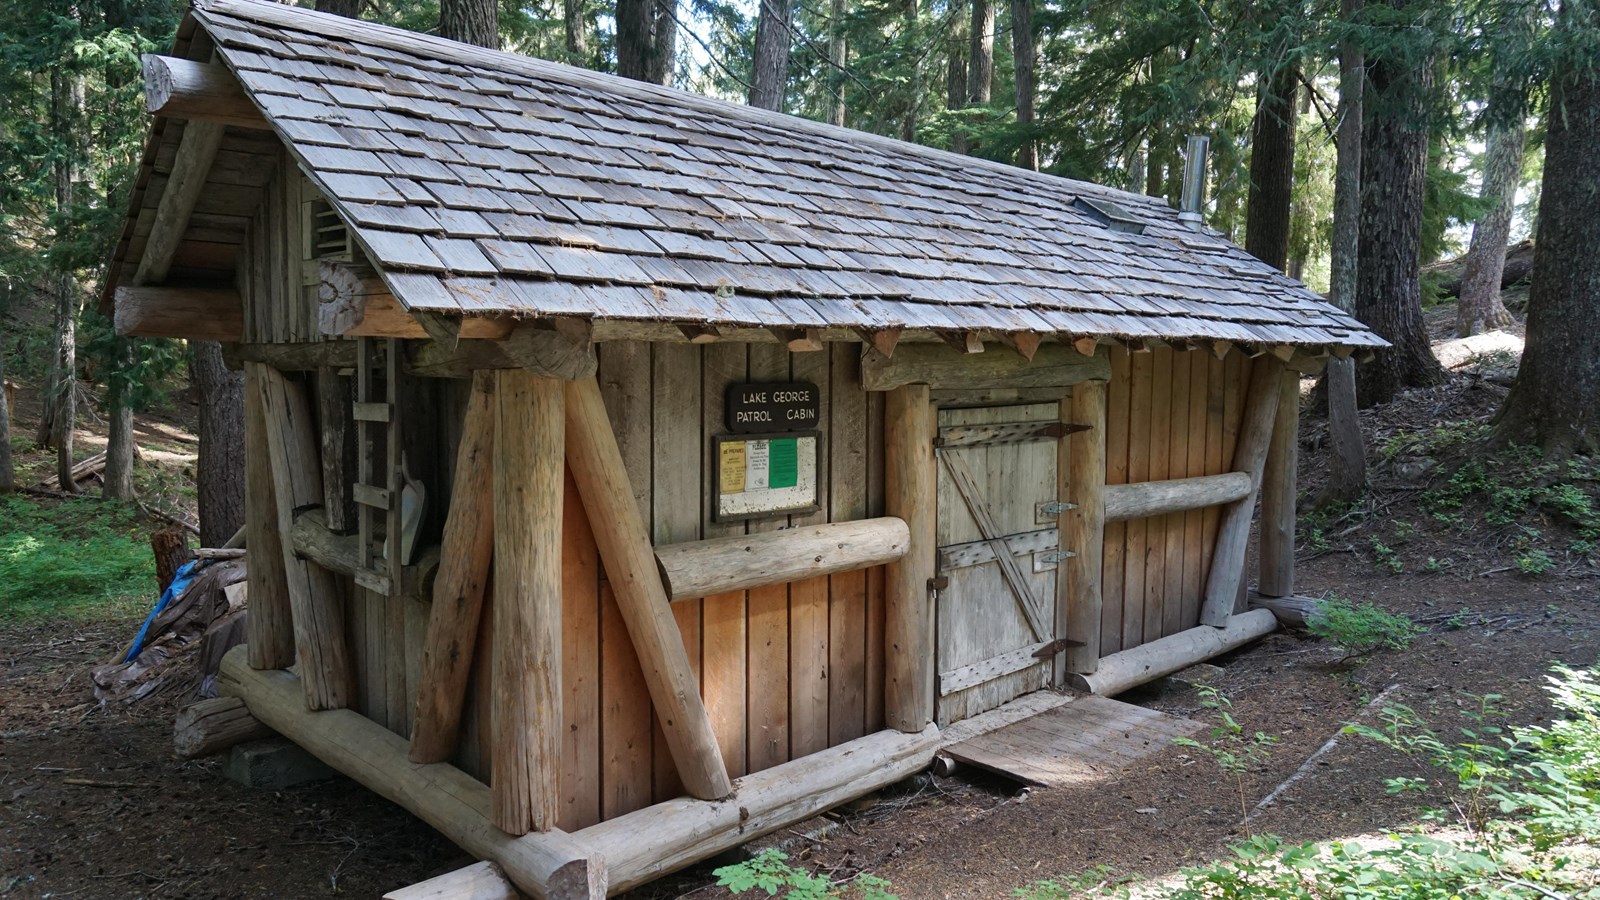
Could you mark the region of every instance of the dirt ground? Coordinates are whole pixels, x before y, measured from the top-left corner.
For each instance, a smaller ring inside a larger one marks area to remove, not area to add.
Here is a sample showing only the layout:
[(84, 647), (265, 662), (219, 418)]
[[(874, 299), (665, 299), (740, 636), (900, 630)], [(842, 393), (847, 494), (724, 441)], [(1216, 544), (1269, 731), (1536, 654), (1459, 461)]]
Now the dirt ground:
[[(1549, 711), (1540, 687), (1551, 663), (1595, 664), (1600, 623), (1600, 572), (1590, 558), (1567, 556), (1540, 578), (1522, 577), (1507, 562), (1510, 538), (1473, 517), (1456, 531), (1396, 527), (1427, 518), (1417, 507), (1417, 474), (1405, 457), (1374, 454), (1374, 494), (1360, 509), (1324, 525), (1325, 537), (1302, 550), (1297, 580), (1302, 594), (1329, 591), (1407, 613), (1428, 630), (1410, 649), (1351, 664), (1321, 641), (1280, 633), (1219, 661), (1214, 685), (1232, 700), (1234, 716), (1248, 729), (1279, 737), (1266, 762), (1236, 785), (1207, 756), (1175, 746), (1109, 780), (1067, 788), (1022, 790), (996, 777), (964, 771), (950, 777), (925, 776), (769, 838), (805, 864), (841, 879), (863, 870), (888, 879), (902, 898), (998, 898), (1045, 878), (1155, 876), (1220, 855), (1240, 836), (1240, 803), (1252, 808), (1386, 688), (1451, 734), (1482, 693), (1495, 693), (1509, 723), (1536, 722)], [(101, 708), (90, 698), (88, 668), (113, 652), (137, 624), (134, 620), (84, 623), (0, 623), (0, 897), (179, 898), (374, 896), (468, 863), (468, 858), (409, 815), (343, 779), (276, 792), (248, 791), (221, 777), (219, 761), (183, 762), (171, 757), (171, 719), (179, 698), (165, 698), (128, 708)], [(1356, 835), (1415, 820), (1418, 801), (1385, 796), (1382, 778), (1407, 772), (1406, 764), (1361, 738), (1346, 735), (1304, 778), (1249, 823), (1252, 830), (1298, 841)], [(1505, 389), (1482, 373), (1458, 378), (1447, 388), (1416, 392), (1365, 421), (1371, 446), (1381, 446), (1401, 428), (1488, 415)], [(707, 864), (635, 893), (639, 900), (723, 897)], [(1122, 698), (1175, 714), (1205, 719), (1197, 689), (1175, 684)], [(1306, 420), (1301, 467), (1306, 489), (1315, 490), (1321, 468), (1319, 423)], [(1404, 569), (1396, 574), (1370, 545), (1373, 534), (1392, 545)]]

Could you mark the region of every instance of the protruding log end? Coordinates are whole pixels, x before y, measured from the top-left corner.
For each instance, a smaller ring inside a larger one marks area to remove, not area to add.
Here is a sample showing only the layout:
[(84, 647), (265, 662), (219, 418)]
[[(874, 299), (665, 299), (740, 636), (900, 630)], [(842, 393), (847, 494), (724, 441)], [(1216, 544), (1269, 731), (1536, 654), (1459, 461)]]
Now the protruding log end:
[(266, 129), (268, 125), (235, 77), (225, 66), (202, 63), (180, 58), (147, 54), (142, 59), (147, 111), (152, 114), (194, 121), (211, 122), (258, 130)]

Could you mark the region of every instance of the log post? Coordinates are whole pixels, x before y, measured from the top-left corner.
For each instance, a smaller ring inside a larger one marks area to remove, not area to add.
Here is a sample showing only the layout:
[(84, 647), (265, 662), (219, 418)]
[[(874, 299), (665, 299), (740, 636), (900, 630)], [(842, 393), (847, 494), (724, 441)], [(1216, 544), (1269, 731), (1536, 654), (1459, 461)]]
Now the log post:
[(1286, 369), (1280, 377), (1277, 408), (1261, 486), (1260, 566), (1258, 590), (1265, 597), (1285, 597), (1294, 594), (1294, 569), (1299, 406), (1299, 373)]
[(434, 582), (433, 599), (424, 647), (410, 755), (414, 762), (438, 762), (449, 758), (458, 743), (458, 731), (476, 647), (483, 599), (494, 548), (494, 441), (495, 429), (494, 374), (480, 371), (474, 378), (457, 455), (450, 510), (445, 526), (440, 566)]
[(1243, 586), (1245, 561), (1254, 509), (1262, 478), (1262, 469), (1270, 442), (1279, 401), (1279, 386), (1284, 366), (1275, 358), (1264, 356), (1254, 361), (1232, 468), (1251, 476), (1252, 488), (1248, 495), (1223, 508), (1200, 616), (1201, 624), (1222, 628), (1228, 626)]
[(245, 368), (245, 542), (252, 554), (248, 570), (248, 593), (250, 608), (248, 619), (248, 653), (250, 666), (257, 669), (284, 669), (293, 664), (295, 651), (294, 630), (285, 567), (284, 533), (279, 531), (276, 492), (274, 487), (261, 385), (260, 363), (246, 363)]
[(897, 387), (887, 393), (885, 403), (885, 512), (906, 522), (909, 532), (908, 552), (886, 567), (885, 636), (885, 724), (909, 735), (919, 733), (931, 723), (934, 711), (934, 644), (931, 584), (935, 574), (937, 477), (934, 449), (937, 420), (928, 385), (914, 384)]
[[(293, 622), (296, 656), (308, 708), (315, 710), (345, 708), (354, 697), (352, 670), (347, 643), (340, 587), (333, 573), (294, 554), (292, 545), (283, 545), (283, 558)], [(254, 365), (264, 416), (280, 539), (292, 532), (296, 510), (322, 504), (321, 469), (307, 391), (303, 383), (292, 383), (274, 368)]]
[(492, 673), (492, 820), (501, 830), (514, 835), (554, 829), (559, 810), (562, 708), (560, 682), (562, 511), (564, 483), (563, 390), (560, 382), (515, 370), (495, 372), (495, 410), (493, 468), (494, 615)]
[(1061, 547), (1075, 554), (1057, 568), (1057, 636), (1083, 645), (1067, 648), (1057, 657), (1056, 684), (1063, 684), (1067, 673), (1094, 673), (1100, 657), (1101, 614), (1103, 603), (1101, 585), (1104, 521), (1106, 382), (1096, 381), (1074, 385), (1071, 397), (1061, 402), (1064, 422), (1090, 426), (1087, 430), (1075, 432), (1059, 444), (1058, 476), (1065, 481), (1063, 497), (1070, 505), (1060, 514), (1059, 533), (1065, 536)]
[(639, 659), (658, 718), (685, 789), (693, 796), (707, 801), (731, 794), (732, 785), (658, 571), (649, 535), (633, 495), (625, 465), (596, 380), (592, 377), (566, 383), (567, 461), (593, 530), (596, 543), (618, 606)]
[(416, 765), (406, 759), (406, 740), (354, 711), (340, 710), (312, 713), (304, 709), (295, 675), (281, 671), (254, 671), (243, 665), (237, 648), (224, 658), (219, 679), (220, 693), (245, 700), (251, 714), (346, 776), (412, 813), (473, 856), (496, 862), (519, 889), (533, 897), (549, 900), (600, 900), (606, 896), (607, 878), (604, 860), (563, 831), (511, 837), (492, 825), (490, 789), (454, 766), (443, 763)]
[(316, 375), (323, 474), (324, 508), (328, 529), (340, 535), (356, 530), (356, 513), (352, 487), (356, 480), (356, 436), (353, 417), (353, 392), (350, 380), (333, 367), (322, 367)]

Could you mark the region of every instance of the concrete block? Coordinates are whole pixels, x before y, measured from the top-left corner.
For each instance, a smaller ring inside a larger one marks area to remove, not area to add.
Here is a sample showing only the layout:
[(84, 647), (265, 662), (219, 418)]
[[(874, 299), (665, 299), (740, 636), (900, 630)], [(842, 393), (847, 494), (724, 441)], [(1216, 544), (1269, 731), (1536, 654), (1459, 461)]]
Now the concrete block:
[(277, 790), (333, 777), (337, 773), (314, 756), (286, 738), (276, 737), (233, 746), (223, 769), (223, 776), (246, 787), (265, 790)]

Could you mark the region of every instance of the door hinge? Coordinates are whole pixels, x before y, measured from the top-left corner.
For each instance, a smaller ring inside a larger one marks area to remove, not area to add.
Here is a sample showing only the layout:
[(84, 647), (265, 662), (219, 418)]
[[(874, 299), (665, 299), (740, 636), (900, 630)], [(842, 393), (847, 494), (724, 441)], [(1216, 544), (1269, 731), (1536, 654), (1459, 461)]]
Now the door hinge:
[(1036, 523), (1043, 524), (1050, 524), (1062, 514), (1078, 508), (1077, 504), (1064, 501), (1044, 501), (1036, 504)]
[(936, 592), (948, 589), (949, 581), (948, 577), (940, 575), (928, 579), (927, 585), (929, 592)]
[(1031, 655), (1035, 658), (1044, 659), (1066, 649), (1086, 646), (1085, 642), (1063, 638), (1058, 638), (1040, 647)]

